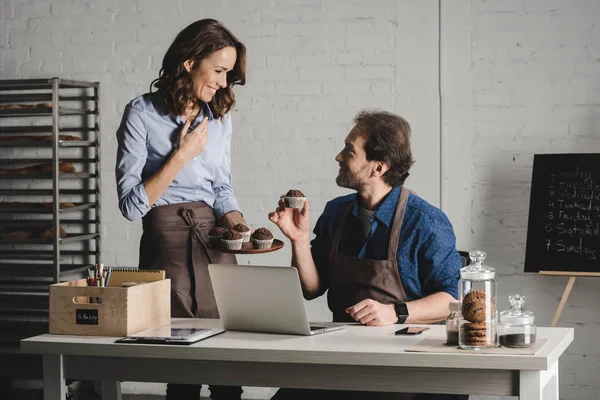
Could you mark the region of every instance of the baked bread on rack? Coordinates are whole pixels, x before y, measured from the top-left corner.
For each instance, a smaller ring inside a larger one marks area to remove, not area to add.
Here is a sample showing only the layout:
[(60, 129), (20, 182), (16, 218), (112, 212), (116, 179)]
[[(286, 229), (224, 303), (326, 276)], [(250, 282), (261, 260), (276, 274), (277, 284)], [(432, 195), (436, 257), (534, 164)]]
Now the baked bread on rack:
[[(5, 174), (32, 174), (49, 173), (53, 171), (53, 165), (48, 163), (49, 164), (39, 164), (27, 167), (19, 168), (4, 168), (0, 169), (0, 175)], [(72, 173), (77, 172), (73, 164), (69, 162), (60, 162), (59, 165), (59, 171), (62, 173)]]
[[(1, 136), (0, 141), (5, 142), (36, 142), (40, 141), (43, 142), (47, 142), (52, 141), (53, 135), (36, 135), (34, 136)], [(68, 135), (59, 135), (59, 140), (66, 141), (79, 141), (82, 139), (76, 136)]]
[[(54, 228), (39, 227), (17, 228), (4, 227), (0, 229), (0, 239), (11, 240), (43, 239), (50, 240), (54, 238)], [(59, 232), (61, 238), (68, 236), (66, 232), (61, 226)]]
[(51, 109), (52, 107), (52, 103), (50, 102), (45, 102), (47, 103), (25, 104), (0, 104), (0, 110), (13, 110), (34, 109), (43, 108), (47, 109)]
[[(0, 202), (0, 209), (5, 208), (32, 208), (47, 209), (51, 209), (54, 203), (50, 202), (38, 203), (26, 202)], [(65, 209), (75, 207), (74, 203), (68, 202), (60, 202), (59, 207), (61, 209)]]

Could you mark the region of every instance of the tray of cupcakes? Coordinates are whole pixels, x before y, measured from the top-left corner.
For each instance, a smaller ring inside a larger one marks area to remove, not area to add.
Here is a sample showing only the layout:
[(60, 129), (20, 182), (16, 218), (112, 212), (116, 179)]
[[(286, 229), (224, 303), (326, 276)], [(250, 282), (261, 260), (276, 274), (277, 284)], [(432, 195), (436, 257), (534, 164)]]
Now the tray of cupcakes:
[(256, 254), (272, 252), (280, 249), (285, 245), (282, 241), (274, 238), (273, 234), (266, 228), (262, 227), (257, 229), (252, 232), (250, 228), (243, 224), (237, 224), (230, 230), (223, 227), (216, 227), (209, 231), (209, 243), (208, 247), (219, 252), (235, 254)]

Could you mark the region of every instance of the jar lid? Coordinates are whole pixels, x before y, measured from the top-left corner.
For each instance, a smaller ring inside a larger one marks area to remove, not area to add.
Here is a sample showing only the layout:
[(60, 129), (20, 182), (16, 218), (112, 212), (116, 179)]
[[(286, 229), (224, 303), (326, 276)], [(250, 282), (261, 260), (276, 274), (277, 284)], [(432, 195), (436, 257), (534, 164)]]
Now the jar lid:
[(465, 267), (460, 270), (460, 275), (461, 279), (480, 280), (487, 280), (494, 279), (495, 275), (495, 270), (489, 266), (482, 264), (486, 257), (486, 252), (475, 250), (468, 253), (471, 260), (471, 264)]
[(449, 311), (452, 312), (458, 312), (460, 309), (459, 302), (456, 300), (451, 300), (449, 303)]
[(533, 312), (523, 309), (523, 305), (526, 299), (525, 296), (518, 294), (509, 296), (509, 300), (511, 304), (511, 308), (500, 313), (500, 324), (506, 326), (529, 325), (533, 325), (535, 320), (535, 315)]

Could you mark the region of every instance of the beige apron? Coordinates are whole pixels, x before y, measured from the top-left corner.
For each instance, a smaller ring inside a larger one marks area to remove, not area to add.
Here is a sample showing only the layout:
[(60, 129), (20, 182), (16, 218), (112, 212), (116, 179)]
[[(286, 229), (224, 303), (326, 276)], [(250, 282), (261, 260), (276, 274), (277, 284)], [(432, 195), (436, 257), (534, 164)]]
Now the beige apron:
[(140, 244), (140, 269), (166, 269), (166, 277), (171, 279), (171, 317), (219, 318), (207, 264), (214, 263), (236, 264), (235, 255), (216, 252), (207, 247), (208, 233), (215, 225), (214, 210), (202, 202), (190, 202), (154, 207), (143, 219), (143, 233)]

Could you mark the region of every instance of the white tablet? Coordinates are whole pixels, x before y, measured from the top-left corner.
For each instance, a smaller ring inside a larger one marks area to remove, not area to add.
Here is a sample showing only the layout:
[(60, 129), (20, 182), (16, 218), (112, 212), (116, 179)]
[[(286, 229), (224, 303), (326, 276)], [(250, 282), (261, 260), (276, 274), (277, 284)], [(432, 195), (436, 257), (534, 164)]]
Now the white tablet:
[(186, 345), (194, 343), (218, 334), (224, 332), (225, 330), (221, 328), (179, 328), (168, 326), (164, 327), (148, 329), (134, 334), (116, 341), (116, 343), (134, 343), (157, 344), (165, 344)]

